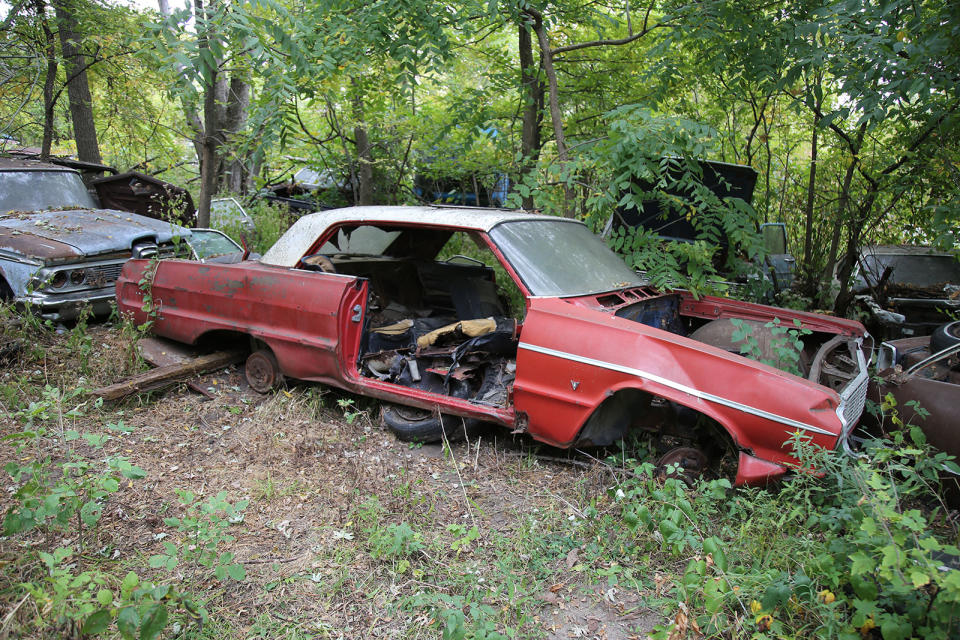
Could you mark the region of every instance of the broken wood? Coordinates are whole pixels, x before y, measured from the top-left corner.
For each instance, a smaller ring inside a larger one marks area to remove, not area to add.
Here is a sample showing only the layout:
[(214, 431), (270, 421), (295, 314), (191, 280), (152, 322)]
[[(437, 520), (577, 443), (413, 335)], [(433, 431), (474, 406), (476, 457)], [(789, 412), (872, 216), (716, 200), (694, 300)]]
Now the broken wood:
[(183, 379), (202, 373), (219, 369), (243, 360), (245, 352), (238, 350), (220, 351), (200, 356), (190, 361), (162, 366), (118, 383), (92, 391), (90, 395), (107, 400), (116, 400), (134, 394), (159, 389), (173, 384)]

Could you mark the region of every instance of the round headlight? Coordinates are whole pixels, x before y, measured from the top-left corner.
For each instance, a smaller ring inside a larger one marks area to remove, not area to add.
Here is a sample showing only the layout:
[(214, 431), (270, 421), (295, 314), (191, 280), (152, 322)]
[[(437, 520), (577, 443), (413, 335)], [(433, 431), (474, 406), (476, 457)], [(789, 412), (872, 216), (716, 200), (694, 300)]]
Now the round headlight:
[(65, 286), (68, 279), (66, 271), (58, 271), (53, 274), (50, 280), (50, 286), (54, 288), (61, 288)]
[(86, 279), (86, 274), (85, 270), (78, 269), (70, 272), (70, 283), (75, 286), (83, 284)]

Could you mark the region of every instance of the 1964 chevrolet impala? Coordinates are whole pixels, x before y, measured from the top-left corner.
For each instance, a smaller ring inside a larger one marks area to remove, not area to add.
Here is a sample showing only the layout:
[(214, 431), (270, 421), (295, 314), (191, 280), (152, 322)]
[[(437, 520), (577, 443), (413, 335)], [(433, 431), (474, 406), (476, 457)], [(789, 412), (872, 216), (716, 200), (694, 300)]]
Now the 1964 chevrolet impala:
[[(256, 390), (267, 391), (285, 376), (324, 383), (385, 401), (383, 419), (402, 439), (434, 440), (472, 420), (497, 423), (555, 446), (607, 445), (636, 428), (652, 431), (674, 446), (662, 460), (696, 472), (724, 453), (735, 454), (738, 483), (763, 483), (786, 472), (793, 459), (783, 443), (797, 430), (827, 449), (844, 446), (863, 409), (867, 384), (866, 333), (858, 322), (735, 301), (650, 288), (580, 222), (513, 211), (436, 207), (355, 207), (317, 213), (300, 218), (260, 260), (221, 265), (182, 260), (129, 260), (116, 286), (119, 309), (145, 322), (143, 274), (155, 266), (150, 292), (155, 333), (182, 342), (253, 339), (254, 349), (246, 364), (247, 379)], [(765, 324), (775, 318), (790, 326), (796, 318), (805, 329), (798, 376), (741, 356), (732, 336), (732, 318), (749, 326), (761, 352), (772, 349), (773, 336)]]

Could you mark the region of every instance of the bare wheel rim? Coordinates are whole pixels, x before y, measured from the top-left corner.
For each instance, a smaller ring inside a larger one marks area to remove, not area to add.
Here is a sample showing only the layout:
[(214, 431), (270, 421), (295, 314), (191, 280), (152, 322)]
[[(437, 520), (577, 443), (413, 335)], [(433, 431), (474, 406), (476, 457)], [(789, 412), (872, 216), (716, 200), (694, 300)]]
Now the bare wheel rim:
[(269, 354), (262, 351), (258, 351), (248, 357), (245, 367), (245, 374), (248, 382), (253, 390), (263, 393), (271, 390), (277, 383), (279, 375), (275, 359)]
[(689, 483), (701, 476), (708, 467), (708, 457), (699, 449), (691, 447), (676, 447), (663, 455), (657, 462), (656, 467), (658, 472), (665, 475), (668, 469), (674, 465), (678, 466), (679, 476)]

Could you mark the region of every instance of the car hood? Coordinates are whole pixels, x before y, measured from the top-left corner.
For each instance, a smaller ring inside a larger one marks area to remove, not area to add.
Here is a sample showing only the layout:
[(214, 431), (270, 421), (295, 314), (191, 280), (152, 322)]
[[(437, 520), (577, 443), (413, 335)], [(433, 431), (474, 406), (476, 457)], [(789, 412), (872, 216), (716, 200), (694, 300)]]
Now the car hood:
[(189, 237), (189, 231), (171, 223), (134, 214), (111, 210), (76, 209), (72, 210), (31, 212), (12, 212), (0, 217), (0, 250), (19, 254), (25, 257), (47, 261), (69, 259), (82, 255), (90, 256), (119, 251), (129, 250), (138, 239), (150, 238), (160, 244), (170, 242), (174, 236)]

